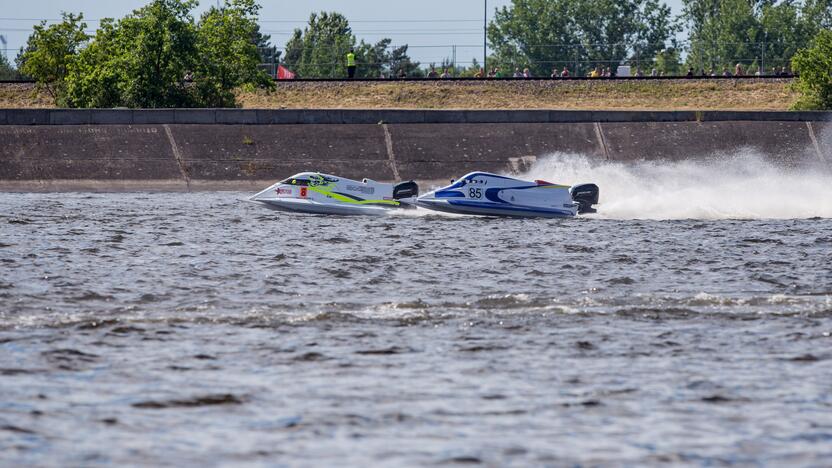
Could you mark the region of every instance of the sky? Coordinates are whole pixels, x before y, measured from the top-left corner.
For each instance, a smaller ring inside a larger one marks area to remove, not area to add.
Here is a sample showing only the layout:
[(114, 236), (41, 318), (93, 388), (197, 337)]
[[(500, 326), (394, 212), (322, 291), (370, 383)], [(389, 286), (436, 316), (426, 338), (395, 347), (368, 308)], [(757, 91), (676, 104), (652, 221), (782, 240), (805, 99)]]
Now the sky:
[[(493, 17), (494, 8), (510, 5), (510, 0), (292, 0), (261, 0), (260, 22), (262, 31), (272, 36), (271, 43), (282, 48), (295, 28), (303, 28), (311, 12), (320, 11), (336, 11), (345, 15), (358, 39), (373, 43), (385, 37), (391, 38), (394, 45), (408, 44), (410, 57), (425, 64), (441, 62), (443, 58), (452, 58), (455, 51), (457, 64), (466, 65), (474, 57), (481, 61), (482, 55), (484, 1), (487, 1), (489, 22)], [(97, 26), (97, 19), (108, 17), (119, 18), (146, 4), (150, 0), (27, 0), (21, 3), (13, 0), (0, 0), (0, 34), (7, 38), (6, 55), (12, 62), (19, 48), (25, 44), (33, 26), (41, 19), (53, 20), (59, 18), (61, 11), (83, 12), (91, 34)], [(216, 3), (216, 0), (201, 0), (195, 15)], [(681, 8), (681, 0), (666, 0), (677, 15)]]

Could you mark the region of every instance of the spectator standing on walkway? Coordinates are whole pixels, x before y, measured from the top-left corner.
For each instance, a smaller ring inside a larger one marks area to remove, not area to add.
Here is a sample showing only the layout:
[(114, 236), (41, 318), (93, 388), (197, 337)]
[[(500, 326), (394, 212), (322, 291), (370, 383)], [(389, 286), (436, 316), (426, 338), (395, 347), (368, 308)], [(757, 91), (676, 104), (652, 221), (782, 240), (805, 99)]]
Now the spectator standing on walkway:
[(727, 67), (723, 67), (722, 77), (731, 77), (732, 75), (728, 68)]
[(524, 68), (523, 73), (523, 77), (526, 78), (531, 78), (532, 76), (531, 72), (530, 72), (529, 68)]
[(404, 68), (401, 68), (397, 76), (399, 79), (403, 79), (407, 78), (407, 74)]
[(485, 77), (485, 72), (484, 68), (480, 68), (478, 72), (474, 75), (474, 78), (480, 78), (480, 79)]
[(694, 71), (693, 67), (689, 67), (689, 69), (686, 75), (687, 78), (693, 78), (694, 76)]
[(592, 71), (590, 74), (590, 77), (593, 78), (598, 78), (602, 76), (601, 66), (596, 66)]
[(563, 69), (561, 72), (561, 76), (562, 78), (566, 78), (570, 76), (570, 74), (566, 66), (565, 65)]
[(654, 66), (651, 71), (651, 77), (657, 77), (658, 75), (658, 71)]
[(554, 67), (550, 76), (550, 78), (557, 78), (560, 76), (559, 72), (556, 67), (555, 68)]
[(438, 78), (439, 75), (438, 74), (433, 66), (431, 66), (428, 75), (427, 73), (427, 78), (435, 79)]
[(348, 78), (350, 79), (354, 78), (356, 69), (356, 63), (354, 49), (350, 48), (346, 56), (347, 64), (347, 68)]
[(523, 76), (519, 68), (515, 68), (514, 75), (513, 73), (513, 78), (519, 78), (523, 77)]
[(737, 76), (743, 76), (744, 72), (743, 71), (742, 65), (739, 63), (737, 63), (735, 67), (735, 70), (734, 75)]
[(440, 76), (441, 79), (445, 79), (452, 78), (452, 76), (448, 68), (445, 68)]

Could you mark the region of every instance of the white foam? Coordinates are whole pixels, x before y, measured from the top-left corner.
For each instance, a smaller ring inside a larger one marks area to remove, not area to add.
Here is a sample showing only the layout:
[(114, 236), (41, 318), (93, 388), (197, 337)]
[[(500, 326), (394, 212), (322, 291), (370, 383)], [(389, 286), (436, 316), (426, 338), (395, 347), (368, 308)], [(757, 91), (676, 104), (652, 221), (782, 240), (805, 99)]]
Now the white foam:
[(786, 219), (818, 217), (832, 218), (832, 175), (829, 171), (815, 168), (791, 169), (776, 166), (751, 151), (740, 151), (731, 155), (710, 158), (706, 161), (665, 161), (617, 163), (604, 161), (598, 162), (580, 155), (557, 153), (539, 159), (524, 177), (528, 179), (544, 179), (551, 182), (567, 184), (593, 182), (599, 185), (601, 192), (598, 217), (621, 219)]

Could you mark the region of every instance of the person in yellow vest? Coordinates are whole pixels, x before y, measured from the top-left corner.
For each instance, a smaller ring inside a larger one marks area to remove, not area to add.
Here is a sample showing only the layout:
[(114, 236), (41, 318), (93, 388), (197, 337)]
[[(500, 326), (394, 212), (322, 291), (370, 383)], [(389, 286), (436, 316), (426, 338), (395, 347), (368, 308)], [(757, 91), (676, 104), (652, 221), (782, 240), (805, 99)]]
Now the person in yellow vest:
[(355, 55), (354, 51), (351, 47), (346, 57), (347, 61), (347, 66), (348, 78), (352, 79), (355, 75), (356, 67)]

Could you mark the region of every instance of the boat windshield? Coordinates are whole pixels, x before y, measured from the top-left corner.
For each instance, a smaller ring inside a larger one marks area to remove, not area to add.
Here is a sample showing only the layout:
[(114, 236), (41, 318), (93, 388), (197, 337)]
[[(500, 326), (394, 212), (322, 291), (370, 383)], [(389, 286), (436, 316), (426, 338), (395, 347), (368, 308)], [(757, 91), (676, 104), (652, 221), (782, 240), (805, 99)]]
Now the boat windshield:
[(280, 182), (281, 184), (285, 184), (299, 186), (307, 186), (309, 185), (309, 181), (308, 179), (298, 178), (289, 178)]

